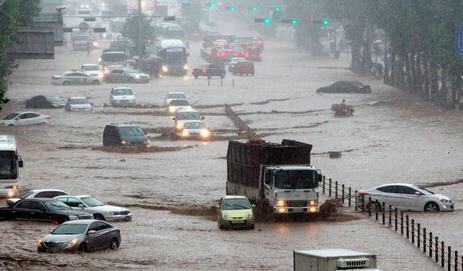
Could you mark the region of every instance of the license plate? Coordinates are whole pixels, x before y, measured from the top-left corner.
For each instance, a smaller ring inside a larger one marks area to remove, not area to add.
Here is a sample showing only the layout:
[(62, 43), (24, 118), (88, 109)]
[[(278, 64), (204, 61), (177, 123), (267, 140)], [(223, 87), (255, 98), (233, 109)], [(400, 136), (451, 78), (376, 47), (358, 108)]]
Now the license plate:
[(245, 222), (242, 220), (232, 220), (232, 222), (230, 223), (235, 224), (242, 224)]

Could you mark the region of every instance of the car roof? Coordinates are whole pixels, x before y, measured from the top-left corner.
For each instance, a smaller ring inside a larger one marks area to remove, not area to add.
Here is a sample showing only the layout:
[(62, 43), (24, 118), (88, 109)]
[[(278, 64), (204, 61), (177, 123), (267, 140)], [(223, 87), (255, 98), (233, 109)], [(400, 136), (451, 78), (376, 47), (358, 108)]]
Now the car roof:
[(190, 109), (183, 109), (176, 111), (176, 114), (181, 113), (198, 113), (200, 112), (192, 108)]
[(185, 95), (185, 92), (168, 92), (168, 95), (175, 94), (181, 94)]
[(105, 125), (107, 126), (122, 127), (140, 127), (135, 125), (134, 124), (126, 123), (109, 123)]
[(69, 97), (69, 99), (88, 99), (85, 97)]
[(188, 103), (188, 99), (182, 98), (175, 98), (170, 100), (172, 101), (170, 102), (175, 101), (187, 101)]
[(387, 186), (395, 186), (393, 185), (400, 186), (415, 187), (419, 187), (413, 184), (405, 183), (389, 183), (387, 184), (383, 184), (379, 186), (375, 187), (376, 188)]
[(63, 223), (64, 224), (87, 224), (87, 225), (92, 223), (95, 222), (104, 222), (104, 221), (93, 219), (79, 219), (77, 220), (70, 220)]
[(36, 193), (48, 191), (57, 192), (62, 192), (66, 193), (65, 191), (58, 189), (32, 189), (34, 190), (30, 190), (29, 192), (33, 192)]
[(247, 199), (247, 197), (246, 196), (236, 195), (227, 195), (222, 198), (224, 199)]
[(118, 89), (128, 89), (132, 90), (132, 88), (127, 86), (117, 86), (112, 88), (113, 90)]
[(26, 201), (24, 200), (33, 201), (47, 202), (50, 201), (57, 201), (57, 199), (53, 198), (27, 198), (23, 199), (17, 202)]

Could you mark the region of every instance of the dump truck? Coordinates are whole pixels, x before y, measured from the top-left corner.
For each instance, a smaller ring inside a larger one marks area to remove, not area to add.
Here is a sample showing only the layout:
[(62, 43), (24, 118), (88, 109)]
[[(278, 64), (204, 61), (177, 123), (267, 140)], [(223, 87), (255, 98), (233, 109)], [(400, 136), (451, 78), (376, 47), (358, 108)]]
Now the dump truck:
[(320, 170), (310, 165), (312, 145), (292, 140), (285, 139), (279, 144), (260, 142), (248, 142), (230, 141), (227, 154), (227, 172), (226, 195), (244, 195), (265, 212), (271, 212), (275, 215), (297, 213), (315, 214), (319, 212), (319, 197), (318, 188), (322, 178)]

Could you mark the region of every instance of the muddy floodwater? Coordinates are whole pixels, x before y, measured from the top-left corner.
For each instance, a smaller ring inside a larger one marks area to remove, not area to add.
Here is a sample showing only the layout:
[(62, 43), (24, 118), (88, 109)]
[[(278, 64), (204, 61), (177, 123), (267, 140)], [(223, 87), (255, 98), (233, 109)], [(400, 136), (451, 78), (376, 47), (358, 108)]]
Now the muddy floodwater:
[[(12, 76), (8, 96), (11, 100), (0, 115), (24, 109), (24, 100), (36, 95), (87, 96), (95, 106), (90, 113), (41, 109), (36, 111), (50, 116), (49, 123), (41, 126), (1, 128), (0, 133), (9, 133), (16, 136), (25, 165), (21, 172), (20, 186), (22, 190), (37, 188), (58, 188), (77, 195), (89, 194), (112, 204), (130, 207), (133, 212), (133, 222), (115, 223), (122, 231), (122, 243), (119, 250), (80, 254), (37, 254), (35, 241), (52, 229), (54, 225), (22, 221), (0, 221), (0, 270), (61, 270), (65, 269), (94, 270), (292, 270), (292, 251), (302, 249), (345, 248), (377, 253), (381, 270), (441, 270), (402, 237), (360, 215), (355, 215), (349, 219), (329, 221), (258, 223), (255, 231), (219, 231), (212, 206), (225, 193), (227, 144), (229, 139), (244, 138), (225, 113), (223, 105), (228, 104), (267, 141), (279, 143), (284, 137), (314, 144), (312, 163), (326, 175), (356, 189), (367, 188), (389, 182), (407, 182), (417, 184), (440, 184), (430, 189), (451, 196), (456, 205), (456, 212), (437, 214), (413, 214), (436, 233), (456, 248), (463, 249), (461, 230), (463, 218), (463, 183), (448, 184), (463, 178), (463, 117), (460, 113), (443, 111), (372, 78), (356, 76), (348, 70), (349, 62), (344, 54), (340, 59), (312, 57), (282, 39), (266, 39), (264, 61), (256, 63), (256, 77), (226, 75), (222, 87), (219, 80), (212, 80), (209, 87), (207, 79), (168, 77), (153, 80), (146, 84), (130, 84), (135, 93), (138, 105), (131, 108), (114, 108), (108, 106), (110, 89), (118, 84), (104, 84), (97, 86), (55, 86), (50, 83), (51, 76), (87, 63), (96, 63), (101, 52), (76, 52), (67, 47), (56, 47), (55, 60), (23, 60)], [(170, 91), (184, 91), (198, 110), (203, 114), (214, 135), (210, 142), (178, 139), (165, 135), (174, 124), (162, 106), (164, 95)], [(113, 122), (130, 122), (146, 128), (154, 146), (149, 151), (115, 150), (102, 147), (102, 135), (105, 124)], [(316, 94), (316, 89), (340, 79), (358, 80), (371, 86), (373, 94)], [(344, 100), (355, 107), (355, 115), (348, 118), (334, 118), (330, 111), (331, 104)], [(203, 62), (199, 55), (201, 42), (190, 41), (190, 68)], [(328, 159), (328, 151), (342, 151), (341, 159)], [(234, 24), (223, 24), (225, 31), (234, 31)]]

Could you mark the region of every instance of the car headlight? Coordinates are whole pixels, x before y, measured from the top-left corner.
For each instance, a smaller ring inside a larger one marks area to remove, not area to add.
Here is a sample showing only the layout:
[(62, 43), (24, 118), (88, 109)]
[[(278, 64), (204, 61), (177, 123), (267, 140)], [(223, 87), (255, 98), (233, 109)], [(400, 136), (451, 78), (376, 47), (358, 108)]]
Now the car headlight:
[(225, 219), (229, 219), (229, 216), (226, 214), (222, 214), (222, 218)]
[(176, 110), (176, 108), (171, 106), (170, 108), (169, 106), (169, 112), (174, 113)]
[(191, 135), (190, 134), (187, 130), (183, 130), (182, 135), (184, 137)]
[(317, 202), (318, 201), (313, 200), (309, 200), (311, 201), (308, 201), (308, 205), (311, 206), (316, 206)]
[(287, 204), (286, 201), (282, 200), (277, 200), (276, 202), (276, 206), (279, 207), (286, 207)]
[(181, 123), (177, 123), (176, 125), (176, 129), (181, 130), (183, 128), (183, 124)]
[(162, 71), (165, 73), (167, 73), (169, 69), (167, 69), (169, 68), (165, 65), (162, 66)]
[(42, 239), (38, 239), (40, 240), (36, 240), (38, 241), (36, 242), (38, 246), (39, 246), (43, 245), (44, 241)]
[(150, 140), (147, 140), (146, 139), (145, 144), (148, 148), (151, 144), (151, 141)]
[(128, 144), (128, 142), (124, 140), (123, 141), (122, 139), (121, 144), (124, 145)]
[(78, 243), (78, 239), (74, 239), (68, 242), (68, 247), (72, 247), (76, 245)]
[(200, 133), (201, 137), (202, 137), (206, 138), (210, 136), (210, 134), (209, 130), (205, 129), (203, 129), (203, 131), (202, 129)]
[(253, 214), (251, 213), (249, 213), (246, 217), (246, 219), (252, 219), (253, 218)]
[(183, 70), (188, 70), (188, 65), (186, 63), (183, 68), (185, 69)]
[(77, 220), (78, 218), (78, 216), (72, 215), (70, 215), (69, 218), (71, 220)]
[(92, 42), (93, 46), (96, 46), (94, 47), (98, 46), (98, 42), (93, 42), (93, 44)]

